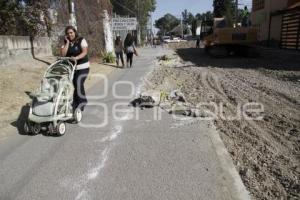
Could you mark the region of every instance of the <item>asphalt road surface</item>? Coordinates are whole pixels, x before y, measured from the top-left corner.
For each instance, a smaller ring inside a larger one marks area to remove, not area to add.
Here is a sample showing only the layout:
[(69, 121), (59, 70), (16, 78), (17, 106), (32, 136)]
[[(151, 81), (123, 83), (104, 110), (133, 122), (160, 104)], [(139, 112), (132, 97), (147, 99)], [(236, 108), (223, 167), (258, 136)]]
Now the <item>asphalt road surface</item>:
[(140, 56), (135, 59), (133, 68), (127, 69), (119, 69), (105, 81), (101, 80), (88, 91), (89, 103), (85, 110), (82, 124), (68, 124), (66, 134), (62, 137), (52, 137), (44, 135), (31, 136), (21, 135), (17, 132), (7, 139), (0, 142), (0, 200), (73, 199), (138, 200), (159, 200), (174, 199), (189, 200), (248, 199), (249, 197), (217, 133), (210, 123), (192, 118), (177, 119), (157, 108), (153, 109), (135, 110), (127, 105), (139, 91), (142, 83), (142, 79), (155, 65), (156, 56), (166, 54), (168, 50), (160, 48), (140, 49)]

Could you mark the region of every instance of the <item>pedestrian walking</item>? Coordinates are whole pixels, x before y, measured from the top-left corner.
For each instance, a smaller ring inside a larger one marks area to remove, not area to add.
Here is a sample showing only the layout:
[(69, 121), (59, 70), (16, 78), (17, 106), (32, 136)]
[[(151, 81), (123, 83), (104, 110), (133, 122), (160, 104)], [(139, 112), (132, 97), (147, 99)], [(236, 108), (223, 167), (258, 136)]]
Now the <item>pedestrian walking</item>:
[(161, 47), (164, 48), (164, 42), (165, 44), (163, 37), (161, 35), (160, 38), (159, 37), (160, 41)]
[(117, 37), (115, 41), (115, 46), (116, 62), (118, 67), (119, 65), (119, 61), (120, 59), (122, 63), (122, 67), (124, 67), (123, 51), (123, 43), (120, 36), (117, 36)]
[(197, 37), (196, 46), (196, 48), (200, 48), (200, 37)]
[(138, 55), (134, 44), (134, 39), (131, 33), (128, 33), (125, 39), (124, 44), (124, 48), (126, 53), (127, 61), (127, 67), (132, 67), (133, 59), (133, 54)]

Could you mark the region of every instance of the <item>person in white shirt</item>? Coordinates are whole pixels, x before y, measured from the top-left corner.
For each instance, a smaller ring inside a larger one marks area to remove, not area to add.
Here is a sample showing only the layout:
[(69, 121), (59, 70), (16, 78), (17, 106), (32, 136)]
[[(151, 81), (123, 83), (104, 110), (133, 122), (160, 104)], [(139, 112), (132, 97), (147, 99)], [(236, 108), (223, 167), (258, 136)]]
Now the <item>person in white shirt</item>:
[(64, 44), (61, 48), (61, 53), (60, 51), (61, 56), (66, 57), (72, 57), (77, 61), (77, 65), (75, 71), (73, 81), (74, 88), (73, 101), (73, 109), (79, 108), (83, 111), (86, 104), (87, 104), (87, 100), (84, 87), (84, 83), (89, 73), (89, 67), (90, 65), (88, 57), (88, 46), (87, 42), (83, 37), (79, 37), (79, 36), (76, 29), (72, 26), (67, 26), (65, 30), (65, 39)]

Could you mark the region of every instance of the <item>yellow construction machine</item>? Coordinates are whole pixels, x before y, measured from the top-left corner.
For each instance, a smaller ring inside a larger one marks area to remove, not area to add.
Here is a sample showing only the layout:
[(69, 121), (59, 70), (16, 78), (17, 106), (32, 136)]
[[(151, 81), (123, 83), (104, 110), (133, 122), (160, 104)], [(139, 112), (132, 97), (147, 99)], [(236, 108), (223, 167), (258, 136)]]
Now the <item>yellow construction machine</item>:
[(201, 27), (201, 33), (200, 38), (205, 48), (206, 52), (215, 57), (224, 57), (228, 56), (232, 54), (240, 54), (248, 56), (255, 56), (258, 54), (253, 45), (257, 42), (257, 29), (252, 27), (235, 27), (229, 26), (225, 18), (214, 18), (213, 21), (203, 21)]

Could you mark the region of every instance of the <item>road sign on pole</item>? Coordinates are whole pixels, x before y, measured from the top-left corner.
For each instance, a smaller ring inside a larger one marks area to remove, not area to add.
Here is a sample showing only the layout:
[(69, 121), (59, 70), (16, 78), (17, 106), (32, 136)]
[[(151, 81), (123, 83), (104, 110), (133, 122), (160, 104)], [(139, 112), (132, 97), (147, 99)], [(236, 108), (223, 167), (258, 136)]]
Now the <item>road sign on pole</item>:
[(137, 18), (112, 18), (112, 27), (114, 31), (129, 30), (136, 30), (137, 28)]

